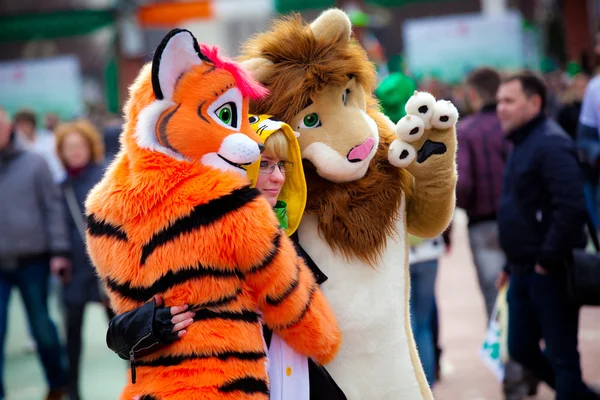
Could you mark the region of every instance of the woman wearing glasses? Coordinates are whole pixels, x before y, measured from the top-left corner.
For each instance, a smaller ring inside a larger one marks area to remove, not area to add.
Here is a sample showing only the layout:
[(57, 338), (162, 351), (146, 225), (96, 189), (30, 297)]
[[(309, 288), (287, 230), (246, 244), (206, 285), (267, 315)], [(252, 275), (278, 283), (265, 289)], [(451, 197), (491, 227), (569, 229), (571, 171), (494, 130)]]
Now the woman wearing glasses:
[[(286, 124), (267, 116), (250, 116), (250, 123), (264, 142), (265, 148), (260, 160), (248, 168), (248, 177), (252, 180), (275, 211), (281, 226), (295, 243), (298, 254), (303, 257), (306, 264), (312, 271), (319, 285), (327, 279), (304, 250), (299, 246), (296, 231), (304, 211), (306, 200), (306, 186), (301, 160), (300, 151), (295, 132)], [(122, 358), (130, 361), (134, 365), (136, 358), (143, 357), (177, 340), (186, 334), (186, 328), (193, 323), (194, 312), (187, 310), (187, 305), (168, 307), (162, 307), (162, 298), (157, 295), (153, 301), (137, 309), (113, 318), (108, 329), (107, 338), (107, 345)], [(264, 326), (264, 335), (268, 350), (268, 369), (270, 380), (270, 400), (333, 400), (347, 399), (325, 369), (306, 357), (297, 353), (280, 338)]]

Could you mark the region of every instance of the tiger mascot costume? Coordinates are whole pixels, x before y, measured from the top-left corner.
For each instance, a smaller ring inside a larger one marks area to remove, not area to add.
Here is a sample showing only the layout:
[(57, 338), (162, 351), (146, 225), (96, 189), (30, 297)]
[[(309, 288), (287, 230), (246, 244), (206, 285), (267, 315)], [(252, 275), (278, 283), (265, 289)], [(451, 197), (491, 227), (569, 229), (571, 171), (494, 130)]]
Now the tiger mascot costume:
[(192, 34), (184, 30), (173, 30), (161, 42), (150, 65), (145, 66), (131, 88), (130, 98), (125, 108), (126, 122), (121, 138), (122, 149), (102, 180), (91, 192), (86, 202), (88, 226), (87, 235), (88, 250), (100, 276), (106, 284), (112, 307), (119, 314), (143, 305), (157, 294), (162, 294), (166, 306), (188, 304), (195, 312), (195, 321), (182, 339), (141, 359), (132, 361), (131, 377), (119, 398), (130, 400), (268, 399), (268, 380), (261, 322), (269, 326), (295, 350), (322, 363), (330, 362), (340, 345), (341, 335), (334, 316), (308, 269), (279, 225), (272, 209), (258, 191), (249, 187), (244, 168), (258, 159), (262, 147), (248, 120), (248, 97), (259, 98), (266, 91), (235, 64), (219, 56), (215, 48), (199, 46)]

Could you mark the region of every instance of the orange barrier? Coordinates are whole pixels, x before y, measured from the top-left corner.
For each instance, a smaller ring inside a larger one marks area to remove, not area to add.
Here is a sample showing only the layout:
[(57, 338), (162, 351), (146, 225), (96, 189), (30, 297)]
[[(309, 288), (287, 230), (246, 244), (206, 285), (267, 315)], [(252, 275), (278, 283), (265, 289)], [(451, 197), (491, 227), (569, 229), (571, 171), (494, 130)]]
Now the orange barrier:
[(213, 7), (211, 1), (190, 1), (180, 2), (174, 1), (149, 4), (140, 7), (137, 13), (138, 21), (141, 27), (154, 27), (159, 26), (170, 27), (175, 26), (186, 20), (193, 19), (210, 19), (213, 15)]

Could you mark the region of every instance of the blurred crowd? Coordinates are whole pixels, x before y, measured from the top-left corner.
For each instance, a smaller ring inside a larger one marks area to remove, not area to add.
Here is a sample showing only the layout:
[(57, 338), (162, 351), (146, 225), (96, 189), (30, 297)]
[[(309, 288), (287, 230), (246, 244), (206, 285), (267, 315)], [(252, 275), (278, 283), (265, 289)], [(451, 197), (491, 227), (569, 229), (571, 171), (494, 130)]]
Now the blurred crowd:
[[(81, 331), (85, 306), (89, 302), (107, 303), (87, 255), (84, 240), (85, 223), (84, 202), (88, 192), (102, 177), (108, 160), (116, 154), (120, 128), (109, 124), (101, 131), (88, 120), (61, 121), (53, 114), (46, 115), (43, 123), (32, 110), (19, 110), (12, 118), (5, 110), (0, 109), (0, 201), (2, 208), (0, 215), (0, 341), (5, 341), (8, 324), (9, 301), (13, 286), (20, 291), (27, 313), (29, 330), (44, 369), (49, 389), (47, 399), (62, 399), (68, 390), (69, 399), (79, 399), (79, 364), (82, 348)], [(66, 337), (66, 355), (61, 339), (48, 311), (48, 300), (51, 275), (59, 282)], [(4, 366), (4, 344), (0, 343), (0, 377)], [(0, 382), (0, 400), (6, 396), (3, 382)], [(112, 317), (110, 309), (106, 306), (107, 316)]]
[[(556, 399), (600, 399), (600, 390), (583, 383), (578, 350), (579, 305), (572, 300), (567, 292), (567, 270), (573, 261), (573, 250), (585, 247), (588, 239), (598, 231), (599, 130), (600, 106), (600, 81), (590, 72), (572, 64), (569, 69), (540, 74), (527, 71), (517, 73), (482, 67), (470, 72), (461, 84), (449, 85), (432, 78), (410, 85), (406, 76), (392, 73), (384, 79), (378, 90), (383, 108), (394, 122), (403, 116), (402, 106), (415, 88), (430, 92), (438, 98), (451, 99), (460, 111), (457, 162), (458, 166), (457, 207), (464, 209), (468, 217), (468, 236), (485, 312), (492, 319), (499, 291), (508, 284), (506, 296), (508, 303), (507, 343), (509, 358), (503, 365), (504, 376), (501, 390), (505, 399), (520, 399), (537, 394), (538, 382), (544, 382), (556, 391)], [(428, 382), (433, 386), (440, 377), (440, 349), (435, 292), (435, 283), (439, 257), (452, 248), (447, 231), (444, 237), (427, 240), (410, 238), (411, 308), (415, 338)], [(401, 96), (394, 89), (403, 88)]]
[[(592, 72), (577, 68), (548, 72), (542, 77), (528, 72), (512, 75), (489, 68), (478, 68), (467, 75), (462, 83), (450, 85), (430, 77), (418, 83), (398, 71), (383, 78), (376, 92), (387, 115), (395, 122), (404, 116), (403, 106), (415, 89), (427, 91), (439, 98), (452, 100), (460, 111), (457, 202), (469, 216), (469, 239), (482, 297), (482, 310), (490, 319), (499, 289), (509, 280), (509, 360), (502, 390), (506, 399), (520, 399), (535, 392), (538, 382), (544, 381), (556, 390), (557, 399), (599, 399), (597, 392), (583, 383), (577, 347), (578, 306), (569, 303), (560, 282), (569, 251), (582, 244), (571, 241), (583, 228), (587, 214), (598, 229), (597, 189), (600, 172), (600, 138), (598, 134), (600, 111), (600, 78), (592, 79)], [(30, 333), (45, 372), (48, 388), (47, 400), (83, 398), (79, 385), (83, 319), (86, 303), (104, 303), (108, 320), (113, 316), (86, 252), (84, 202), (88, 191), (100, 180), (106, 167), (118, 151), (119, 119), (106, 117), (60, 121), (55, 114), (39, 115), (25, 108), (12, 116), (0, 108), (0, 286), (0, 380), (3, 374), (10, 292), (17, 287), (24, 301)], [(411, 299), (413, 329), (426, 376), (432, 386), (440, 377), (440, 349), (435, 286), (439, 257), (451, 248), (449, 233), (434, 239), (409, 238), (412, 288)], [(49, 315), (48, 302), (51, 281), (59, 282), (66, 347)], [(6, 398), (5, 388), (0, 381), (0, 399)], [(532, 209), (533, 221), (523, 220)], [(527, 223), (540, 224), (532, 228)]]

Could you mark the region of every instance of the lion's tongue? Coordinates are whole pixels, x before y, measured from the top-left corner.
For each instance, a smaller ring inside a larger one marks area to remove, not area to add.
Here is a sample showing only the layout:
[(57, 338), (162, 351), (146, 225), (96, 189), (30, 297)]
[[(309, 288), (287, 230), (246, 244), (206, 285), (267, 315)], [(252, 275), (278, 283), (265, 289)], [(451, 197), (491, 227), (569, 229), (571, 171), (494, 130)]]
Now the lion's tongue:
[(365, 159), (369, 154), (374, 146), (375, 140), (370, 136), (366, 141), (352, 149), (348, 154), (348, 160), (356, 160), (361, 161)]

